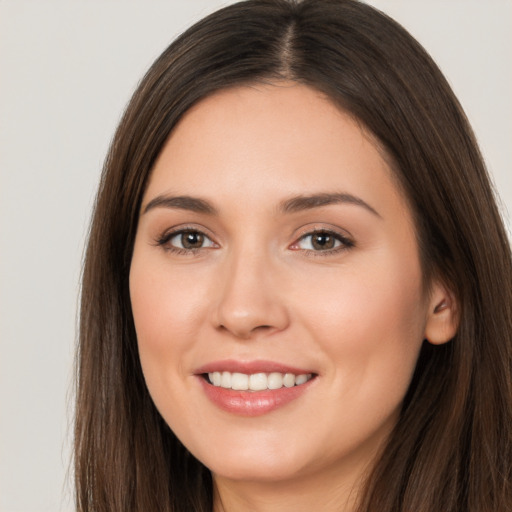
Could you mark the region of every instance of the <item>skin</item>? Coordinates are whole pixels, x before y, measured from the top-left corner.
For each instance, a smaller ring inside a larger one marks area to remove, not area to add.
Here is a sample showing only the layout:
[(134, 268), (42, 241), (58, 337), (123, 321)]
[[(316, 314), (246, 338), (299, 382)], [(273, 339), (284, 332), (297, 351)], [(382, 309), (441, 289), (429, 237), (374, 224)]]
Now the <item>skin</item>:
[[(212, 471), (215, 484), (215, 510), (281, 511), (302, 510), (354, 510), (359, 484), (395, 424), (424, 339), (443, 344), (453, 336), (456, 326), (450, 294), (440, 283), (433, 283), (426, 294), (411, 213), (379, 148), (359, 124), (315, 90), (292, 82), (232, 88), (204, 99), (184, 116), (166, 143), (154, 167), (143, 201), (130, 272), (130, 292), (142, 366), (149, 391), (161, 415), (188, 449)], [(316, 375), (305, 392), (293, 401), (266, 414), (248, 417), (221, 410), (207, 398), (195, 370), (206, 363), (226, 359), (246, 361), (270, 360), (308, 370)], [(346, 201), (283, 212), (282, 203), (299, 195), (346, 193), (367, 204)], [(200, 212), (153, 202), (164, 196), (189, 196), (207, 201), (217, 212)], [(184, 228), (205, 234), (203, 246), (180, 251), (181, 234), (161, 241), (170, 231)], [(311, 231), (324, 230), (342, 237), (331, 250), (313, 247)]]

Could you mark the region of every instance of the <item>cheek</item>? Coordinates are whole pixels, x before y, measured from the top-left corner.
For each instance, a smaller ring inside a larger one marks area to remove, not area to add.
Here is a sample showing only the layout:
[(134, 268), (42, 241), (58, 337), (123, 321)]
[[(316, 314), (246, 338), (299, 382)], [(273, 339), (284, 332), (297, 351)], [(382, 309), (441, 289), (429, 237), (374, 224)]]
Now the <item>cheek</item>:
[(385, 388), (394, 395), (393, 401), (405, 393), (410, 381), (423, 340), (425, 317), (422, 295), (422, 280), (419, 265), (412, 265), (400, 258), (392, 257), (387, 259), (383, 256), (379, 260), (381, 265), (354, 267), (349, 271), (331, 272), (323, 287), (316, 286), (313, 277), (307, 293), (308, 308), (301, 309), (305, 324), (330, 358), (337, 387), (345, 392), (357, 394), (361, 398), (361, 394), (372, 393), (379, 394)]
[(190, 334), (198, 319), (204, 315), (203, 311), (204, 301), (207, 294), (205, 287), (200, 284), (205, 282), (201, 277), (199, 272), (183, 272), (175, 271), (166, 263), (165, 258), (156, 257), (151, 254), (146, 257), (142, 249), (139, 254), (135, 251), (130, 270), (130, 296), (135, 324), (138, 336), (148, 342), (163, 342), (167, 346), (170, 340), (178, 341), (185, 336)]
[(130, 295), (140, 358), (145, 380), (157, 406), (162, 401), (161, 394), (167, 394), (172, 387), (171, 382), (186, 377), (190, 370), (187, 365), (188, 356), (193, 346), (192, 340), (197, 339), (200, 318), (204, 317), (204, 298), (206, 293), (202, 286), (197, 285), (201, 280), (191, 282), (190, 276), (172, 272), (167, 266), (157, 259), (138, 254), (135, 250), (130, 271)]
[[(392, 427), (396, 421), (405, 395), (409, 387), (423, 339), (424, 325), (424, 313), (421, 306), (421, 274), (418, 268), (407, 268), (395, 264), (387, 266), (386, 270), (365, 267), (364, 271), (330, 273), (330, 277), (320, 291), (312, 276), (307, 295), (308, 308), (301, 308), (302, 323), (326, 357), (324, 376), (326, 387), (330, 391), (328, 408), (331, 428), (325, 435), (333, 446), (339, 446), (338, 432), (344, 431), (344, 443), (340, 449), (358, 445), (365, 439), (371, 439), (374, 434)], [(319, 407), (318, 415), (326, 416), (325, 408)], [(335, 450), (331, 451), (325, 457), (335, 456)], [(302, 303), (306, 302), (306, 296), (302, 293)]]

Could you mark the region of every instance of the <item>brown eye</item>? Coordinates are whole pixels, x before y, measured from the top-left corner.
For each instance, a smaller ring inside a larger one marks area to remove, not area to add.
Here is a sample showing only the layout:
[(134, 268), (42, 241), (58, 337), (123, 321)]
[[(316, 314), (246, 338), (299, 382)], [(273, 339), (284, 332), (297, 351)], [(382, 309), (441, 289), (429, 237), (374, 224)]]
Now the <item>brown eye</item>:
[(210, 238), (200, 231), (194, 230), (181, 230), (169, 234), (160, 239), (158, 243), (162, 246), (169, 250), (184, 251), (194, 251), (206, 248), (215, 248), (217, 246)]
[(316, 233), (311, 236), (311, 241), (312, 247), (316, 250), (323, 250), (334, 249), (335, 245), (336, 240), (335, 240), (334, 236), (328, 233)]
[(322, 231), (318, 230), (304, 235), (294, 244), (293, 248), (313, 252), (323, 252), (327, 253), (331, 252), (335, 252), (339, 249), (347, 249), (353, 247), (354, 244), (351, 240), (344, 236), (335, 232), (329, 231)]
[(192, 231), (186, 231), (181, 233), (180, 237), (181, 247), (185, 249), (196, 249), (202, 247), (205, 239), (204, 235), (198, 232)]

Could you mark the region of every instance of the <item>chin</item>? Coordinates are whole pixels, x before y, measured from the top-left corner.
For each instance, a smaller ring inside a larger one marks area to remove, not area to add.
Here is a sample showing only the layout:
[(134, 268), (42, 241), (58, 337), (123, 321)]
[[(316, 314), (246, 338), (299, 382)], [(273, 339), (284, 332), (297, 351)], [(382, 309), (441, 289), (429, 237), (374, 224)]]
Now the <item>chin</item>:
[(204, 453), (205, 457), (198, 457), (201, 462), (210, 469), (215, 476), (233, 480), (243, 480), (257, 482), (276, 482), (291, 479), (303, 473), (311, 464), (314, 458), (304, 451), (306, 443), (287, 443), (282, 438), (280, 442), (275, 441), (264, 445), (250, 441), (239, 443), (222, 444), (223, 449), (219, 453), (209, 450)]
[(214, 476), (226, 479), (251, 482), (259, 482), (264, 483), (291, 480), (298, 476), (301, 472), (298, 468), (298, 464), (276, 459), (278, 458), (267, 457), (266, 461), (256, 460), (242, 460), (232, 461), (228, 460), (217, 463), (213, 463), (210, 468)]

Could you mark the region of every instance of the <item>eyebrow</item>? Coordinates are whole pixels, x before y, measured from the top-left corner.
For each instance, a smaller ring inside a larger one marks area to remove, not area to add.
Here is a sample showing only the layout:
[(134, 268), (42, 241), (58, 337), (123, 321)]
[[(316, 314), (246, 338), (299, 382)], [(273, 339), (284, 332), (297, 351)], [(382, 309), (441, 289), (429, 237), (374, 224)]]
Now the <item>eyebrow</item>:
[[(351, 204), (362, 207), (381, 219), (381, 215), (372, 207), (362, 199), (351, 194), (343, 193), (320, 193), (318, 194), (296, 196), (281, 202), (278, 209), (284, 213), (293, 213), (335, 204)], [(146, 206), (143, 211), (144, 214), (153, 209), (160, 208), (180, 209), (204, 214), (213, 215), (219, 214), (217, 209), (208, 201), (190, 196), (168, 196), (160, 195), (151, 200)]]
[(202, 199), (189, 196), (157, 196), (147, 204), (143, 211), (144, 214), (153, 209), (159, 207), (175, 209), (181, 209), (189, 211), (211, 215), (217, 214), (217, 210), (207, 201)]
[(334, 204), (350, 204), (363, 207), (377, 217), (382, 218), (380, 214), (371, 206), (362, 199), (356, 196), (346, 193), (321, 193), (317, 194), (296, 196), (284, 201), (280, 205), (280, 210), (286, 213), (294, 213), (306, 210)]

